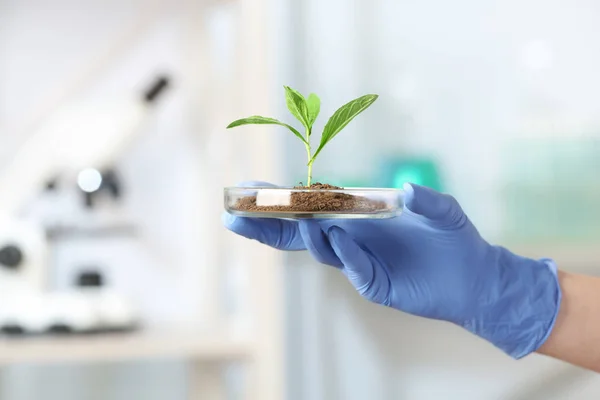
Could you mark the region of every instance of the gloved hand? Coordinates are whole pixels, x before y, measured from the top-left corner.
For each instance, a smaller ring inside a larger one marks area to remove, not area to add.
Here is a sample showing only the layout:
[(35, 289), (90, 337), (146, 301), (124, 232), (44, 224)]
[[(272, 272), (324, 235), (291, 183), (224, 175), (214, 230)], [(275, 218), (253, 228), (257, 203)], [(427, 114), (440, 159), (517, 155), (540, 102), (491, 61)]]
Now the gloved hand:
[(308, 250), (319, 262), (340, 268), (360, 294), (369, 300), (415, 315), (454, 323), (490, 342), (514, 358), (521, 358), (538, 349), (545, 341), (553, 328), (561, 298), (555, 264), (549, 259), (535, 260), (518, 256), (504, 248), (488, 244), (480, 235), (454, 198), (417, 185), (405, 185), (405, 208), (399, 217), (380, 220), (315, 220), (297, 221), (269, 220), (229, 217), (225, 219), (226, 227), (239, 234), (282, 250)]

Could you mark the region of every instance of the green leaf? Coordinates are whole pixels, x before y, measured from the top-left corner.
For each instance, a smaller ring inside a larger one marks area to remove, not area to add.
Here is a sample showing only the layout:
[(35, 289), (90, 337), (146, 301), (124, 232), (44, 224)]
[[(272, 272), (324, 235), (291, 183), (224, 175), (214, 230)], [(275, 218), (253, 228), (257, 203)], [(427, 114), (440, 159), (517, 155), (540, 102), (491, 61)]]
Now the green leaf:
[(359, 114), (365, 110), (378, 99), (378, 95), (369, 94), (353, 100), (339, 108), (330, 118), (324, 128), (322, 135), (320, 144), (316, 151), (312, 157), (310, 162), (313, 162), (324, 147), (330, 141)]
[(310, 129), (308, 109), (307, 105), (306, 100), (299, 92), (287, 86), (284, 86), (286, 94), (286, 102), (288, 110), (302, 123), (305, 128)]
[(320, 112), (320, 102), (321, 104), (319, 97), (313, 93), (311, 93), (308, 98), (307, 101), (308, 114), (310, 127), (312, 128)]
[(283, 126), (289, 129), (295, 135), (307, 145), (307, 142), (300, 132), (291, 126), (282, 122), (277, 120), (277, 119), (259, 116), (253, 116), (237, 120), (231, 123), (227, 127), (227, 129), (244, 125), (259, 124), (269, 124)]

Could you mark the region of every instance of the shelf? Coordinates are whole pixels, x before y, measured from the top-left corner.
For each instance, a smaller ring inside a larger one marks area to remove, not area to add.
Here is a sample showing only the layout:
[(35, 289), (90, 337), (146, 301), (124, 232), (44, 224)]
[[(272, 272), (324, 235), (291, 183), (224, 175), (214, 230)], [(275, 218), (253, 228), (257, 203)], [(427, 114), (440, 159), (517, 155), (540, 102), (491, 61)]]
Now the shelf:
[(251, 356), (250, 345), (241, 341), (222, 338), (203, 338), (200, 334), (147, 333), (138, 333), (100, 334), (92, 336), (18, 338), (0, 338), (0, 365), (5, 365), (21, 363), (86, 363), (131, 361), (158, 358), (184, 358), (202, 361), (230, 361), (247, 359)]

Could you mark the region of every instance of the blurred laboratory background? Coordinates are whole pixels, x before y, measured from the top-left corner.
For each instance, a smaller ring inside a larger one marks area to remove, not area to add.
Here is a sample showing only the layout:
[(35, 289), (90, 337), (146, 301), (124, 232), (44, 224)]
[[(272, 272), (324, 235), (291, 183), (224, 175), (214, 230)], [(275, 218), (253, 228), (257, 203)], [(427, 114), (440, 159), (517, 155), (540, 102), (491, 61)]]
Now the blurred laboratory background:
[(224, 130), (231, 120), (256, 114), (289, 120), (282, 85), (317, 94), (323, 99), (317, 132), (340, 104), (366, 93), (379, 93), (379, 100), (329, 145), (314, 165), (314, 179), (338, 185), (399, 187), (409, 180), (455, 195), (487, 240), (504, 245), (525, 256), (555, 258), (562, 269), (591, 274), (600, 272), (600, 100), (600, 3), (592, 0), (449, 1), (321, 0), (0, 0), (0, 400), (237, 399), (269, 400), (592, 399), (600, 398), (600, 380), (595, 374), (537, 355), (515, 362), (482, 341), (453, 326), (410, 316), (363, 301), (337, 270), (319, 265), (304, 253), (278, 253), (222, 229), (223, 187), (251, 179), (289, 185), (304, 181), (305, 155), (296, 138), (283, 128), (254, 126), (238, 131)]

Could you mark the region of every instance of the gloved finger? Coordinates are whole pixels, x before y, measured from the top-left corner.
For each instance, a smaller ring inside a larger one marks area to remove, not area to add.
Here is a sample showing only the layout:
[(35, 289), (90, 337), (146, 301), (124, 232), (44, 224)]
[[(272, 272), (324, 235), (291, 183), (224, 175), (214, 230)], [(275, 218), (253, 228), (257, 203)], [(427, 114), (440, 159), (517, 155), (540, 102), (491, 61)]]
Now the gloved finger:
[(405, 206), (412, 212), (422, 216), (430, 220), (446, 224), (451, 224), (459, 221), (464, 214), (459, 204), (453, 197), (436, 191), (427, 187), (414, 184), (407, 184), (406, 183), (403, 188), (405, 192), (405, 198), (404, 196)]
[(312, 256), (320, 263), (340, 268), (344, 265), (343, 264), (332, 249), (327, 236), (318, 222), (313, 220), (300, 220), (298, 223), (300, 234), (306, 247)]
[(327, 233), (329, 239), (333, 250), (343, 264), (345, 273), (348, 278), (359, 292), (365, 291), (370, 285), (373, 279), (373, 269), (369, 258), (348, 233), (338, 226), (332, 226)]
[(363, 250), (348, 233), (341, 228), (333, 225), (328, 231), (328, 235), (332, 248), (344, 265), (343, 271), (346, 276), (360, 294), (372, 301), (381, 304), (389, 305), (390, 282), (388, 278), (384, 276), (385, 272), (382, 268), (376, 268), (368, 253)]
[(224, 226), (231, 231), (241, 236), (258, 241), (261, 243), (280, 250), (290, 250), (294, 251), (307, 249), (299, 232), (297, 222), (279, 219), (238, 217), (224, 212), (222, 219)]

